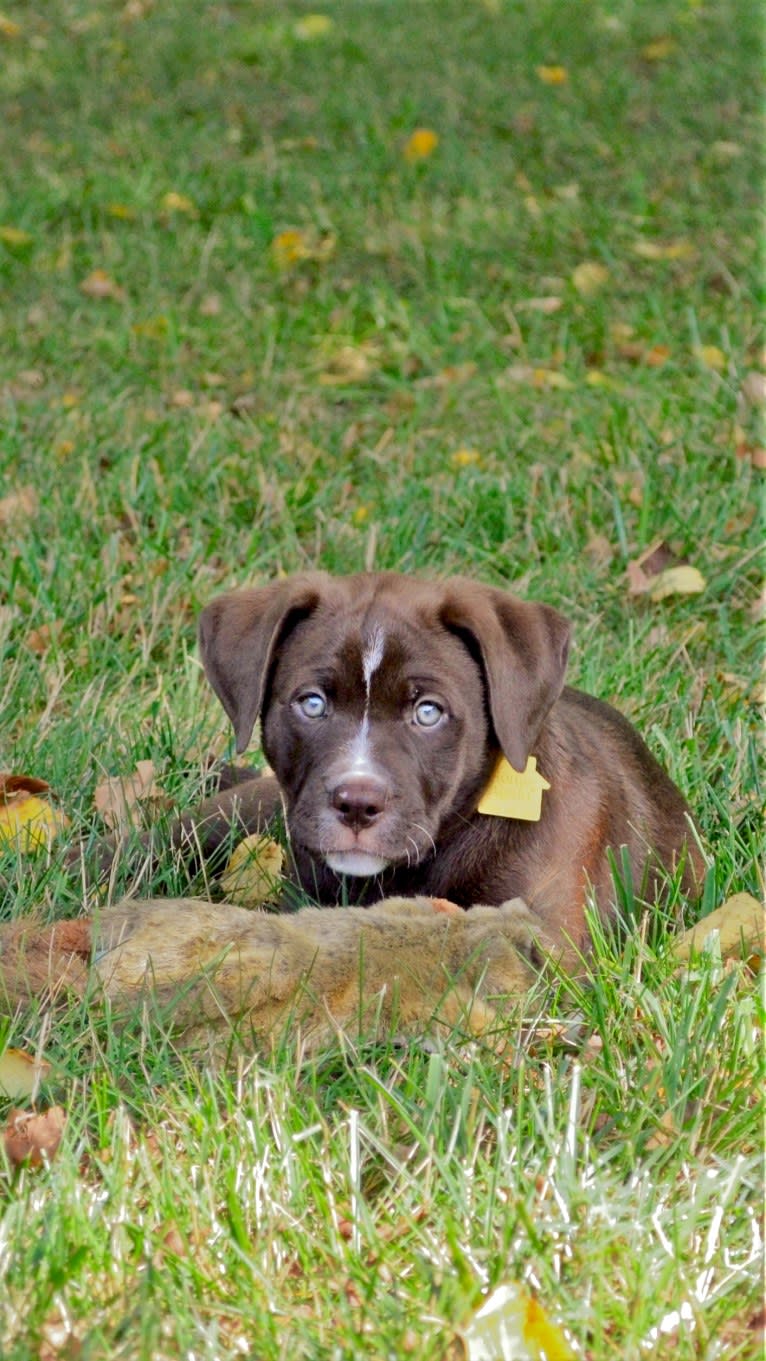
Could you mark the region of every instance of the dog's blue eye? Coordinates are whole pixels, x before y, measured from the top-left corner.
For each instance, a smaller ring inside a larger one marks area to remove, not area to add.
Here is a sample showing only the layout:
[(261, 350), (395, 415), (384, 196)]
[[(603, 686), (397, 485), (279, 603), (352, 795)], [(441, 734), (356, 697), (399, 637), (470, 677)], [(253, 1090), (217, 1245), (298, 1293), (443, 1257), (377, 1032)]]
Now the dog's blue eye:
[(327, 712), (327, 702), (321, 694), (317, 693), (310, 693), (301, 697), (297, 702), (298, 707), (303, 715), (311, 719), (316, 719), (324, 717)]
[(445, 710), (441, 705), (431, 700), (423, 700), (415, 705), (413, 713), (414, 722), (419, 726), (427, 728), (432, 728), (438, 725), (444, 716)]

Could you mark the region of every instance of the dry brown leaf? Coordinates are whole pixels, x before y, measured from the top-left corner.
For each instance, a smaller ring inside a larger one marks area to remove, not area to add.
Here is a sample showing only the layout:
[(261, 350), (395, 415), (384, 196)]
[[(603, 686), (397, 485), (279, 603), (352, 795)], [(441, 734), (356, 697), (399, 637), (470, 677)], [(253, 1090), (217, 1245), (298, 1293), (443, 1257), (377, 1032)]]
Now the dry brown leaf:
[(573, 383), (565, 374), (553, 369), (525, 364), (517, 364), (509, 366), (505, 373), (505, 378), (512, 383), (525, 385), (540, 389), (550, 388), (557, 389), (567, 389), (572, 387)]
[(125, 289), (121, 286), (103, 269), (95, 269), (82, 280), (79, 286), (82, 293), (93, 299), (105, 299), (120, 302), (125, 302), (127, 295)]
[(766, 374), (753, 370), (746, 375), (742, 383), (740, 391), (742, 399), (750, 406), (755, 407), (766, 406)]
[(656, 579), (665, 571), (680, 565), (680, 560), (667, 542), (657, 538), (640, 556), (627, 564), (627, 573), (629, 584), (629, 595), (647, 594)]
[(143, 760), (138, 762), (132, 775), (111, 777), (98, 786), (94, 794), (94, 805), (108, 827), (116, 832), (132, 829), (140, 819), (136, 815), (141, 804), (149, 803), (155, 808), (168, 808), (168, 801), (155, 780), (155, 767), (151, 760)]
[(478, 365), (472, 360), (461, 364), (449, 365), (436, 374), (418, 380), (416, 386), (425, 389), (446, 389), (454, 385), (463, 383), (474, 377), (478, 370)]
[(554, 314), (564, 306), (563, 299), (555, 294), (534, 297), (521, 300), (515, 306), (515, 311), (530, 311), (548, 315)]
[(29, 519), (36, 513), (38, 505), (37, 493), (34, 487), (26, 485), (0, 499), (0, 527), (5, 527), (21, 519)]
[(35, 1098), (40, 1083), (45, 1080), (50, 1072), (51, 1066), (47, 1061), (20, 1048), (8, 1047), (0, 1056), (0, 1094), (13, 1100), (17, 1100), (23, 1097)]
[(66, 1124), (66, 1114), (60, 1106), (53, 1106), (40, 1113), (12, 1110), (3, 1131), (3, 1140), (7, 1159), (15, 1166), (23, 1165), (38, 1166), (52, 1159), (59, 1147)]

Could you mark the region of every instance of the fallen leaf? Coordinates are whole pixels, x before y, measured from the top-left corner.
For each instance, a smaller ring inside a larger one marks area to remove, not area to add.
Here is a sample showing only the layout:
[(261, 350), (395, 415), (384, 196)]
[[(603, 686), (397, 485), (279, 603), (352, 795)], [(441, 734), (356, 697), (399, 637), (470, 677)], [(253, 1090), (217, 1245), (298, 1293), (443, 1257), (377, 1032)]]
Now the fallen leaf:
[(133, 828), (136, 824), (135, 814), (142, 803), (149, 803), (155, 808), (167, 808), (168, 800), (155, 781), (155, 767), (151, 760), (138, 761), (132, 775), (111, 777), (98, 786), (94, 794), (94, 805), (108, 827), (113, 830), (122, 831)]
[(704, 918), (675, 941), (673, 949), (678, 959), (685, 962), (694, 954), (700, 953), (704, 948), (706, 942), (714, 933), (718, 935), (718, 948), (723, 959), (742, 957), (743, 952), (747, 955), (766, 956), (766, 907), (748, 892), (740, 892), (731, 896), (717, 909)]
[(33, 242), (33, 236), (28, 232), (23, 229), (15, 227), (11, 225), (2, 225), (0, 228), (0, 241), (9, 246), (14, 247), (21, 247), (29, 245)]
[(303, 260), (307, 259), (310, 253), (305, 233), (297, 229), (288, 229), (277, 234), (271, 242), (270, 251), (273, 262), (280, 269), (288, 269)]
[(318, 382), (324, 386), (341, 386), (362, 381), (368, 377), (373, 368), (373, 361), (377, 354), (376, 348), (368, 345), (358, 346), (342, 346), (328, 361), (326, 367), (319, 375)]
[(643, 240), (634, 243), (632, 248), (635, 254), (649, 261), (663, 261), (686, 260), (694, 258), (697, 253), (695, 246), (688, 240), (682, 239), (674, 242), (665, 243)]
[(234, 850), (220, 878), (221, 887), (228, 901), (249, 908), (262, 906), (266, 902), (273, 901), (281, 880), (284, 857), (283, 849), (273, 839), (257, 834), (253, 834), (243, 839)]
[(185, 195), (172, 190), (165, 193), (161, 200), (161, 206), (167, 212), (184, 214), (190, 216), (197, 216), (197, 208), (193, 201)]
[(597, 262), (583, 262), (576, 267), (572, 274), (572, 281), (577, 291), (583, 296), (588, 297), (599, 291), (605, 284), (609, 277), (609, 271), (605, 266)]
[(586, 375), (585, 381), (588, 386), (605, 388), (610, 390), (621, 391), (623, 386), (619, 381), (603, 371), (599, 369), (589, 369)]
[(106, 211), (109, 216), (119, 220), (131, 221), (136, 219), (138, 214), (135, 208), (127, 204), (116, 202), (112, 202), (106, 205)]
[(515, 306), (515, 310), (537, 312), (547, 316), (553, 314), (563, 307), (563, 299), (555, 295), (548, 295), (520, 300)]
[(164, 339), (167, 335), (169, 330), (169, 321), (167, 315), (159, 314), (158, 316), (141, 321), (136, 322), (131, 325), (131, 332), (137, 337), (158, 340)]
[(696, 358), (706, 367), (718, 372), (723, 372), (727, 365), (726, 355), (719, 347), (712, 345), (694, 345), (693, 352)]
[(126, 292), (104, 269), (95, 269), (79, 283), (80, 291), (90, 298), (97, 299), (104, 299), (122, 302), (126, 299)]
[(219, 315), (222, 311), (223, 305), (220, 296), (216, 294), (207, 294), (200, 302), (199, 307), (199, 311), (201, 315), (208, 317)]
[(766, 375), (756, 370), (749, 372), (743, 380), (740, 391), (741, 398), (748, 406), (755, 407), (766, 406)]
[(21, 25), (4, 14), (0, 14), (0, 36), (11, 39), (15, 38), (21, 35), (22, 31)]
[(627, 574), (629, 582), (629, 591), (631, 595), (643, 594), (649, 591), (653, 581), (665, 570), (679, 565), (678, 557), (664, 540), (656, 539), (638, 558), (630, 561), (627, 566)]
[(688, 564), (684, 564), (669, 568), (659, 574), (652, 582), (649, 589), (649, 596), (652, 601), (657, 603), (671, 596), (680, 595), (698, 594), (704, 591), (706, 587), (706, 580), (697, 568)]
[(665, 59), (675, 51), (677, 45), (675, 39), (669, 36), (661, 36), (645, 45), (641, 50), (641, 54), (646, 61), (653, 62), (661, 61)]
[(552, 86), (560, 86), (568, 83), (568, 71), (563, 65), (541, 65), (536, 68), (536, 74), (542, 83)]
[(744, 150), (743, 146), (733, 141), (727, 140), (717, 140), (712, 143), (709, 149), (710, 154), (713, 159), (723, 162), (735, 159), (741, 156)]
[(193, 391), (186, 389), (178, 389), (173, 392), (170, 397), (170, 402), (173, 407), (184, 409), (193, 407), (195, 398)]
[(36, 1166), (51, 1160), (59, 1147), (66, 1123), (66, 1114), (60, 1106), (53, 1106), (42, 1112), (11, 1111), (3, 1133), (5, 1151), (9, 1161), (15, 1166), (21, 1165)]
[(542, 1306), (524, 1285), (509, 1281), (496, 1287), (475, 1314), (461, 1335), (465, 1361), (575, 1361), (575, 1354), (560, 1327), (551, 1321)]
[(314, 13), (306, 15), (294, 24), (293, 31), (297, 38), (304, 41), (310, 41), (327, 36), (334, 29), (333, 20), (325, 14)]
[(602, 566), (608, 565), (614, 557), (614, 549), (609, 539), (604, 534), (592, 533), (585, 546), (585, 552), (594, 564)]
[(450, 462), (454, 467), (461, 468), (478, 465), (481, 463), (481, 455), (478, 449), (472, 448), (460, 447), (451, 455)]
[(461, 364), (449, 365), (436, 374), (417, 380), (417, 387), (427, 389), (433, 388), (444, 389), (467, 381), (474, 377), (478, 370), (478, 365), (473, 361), (467, 361)]
[(38, 504), (38, 496), (34, 487), (26, 485), (0, 499), (0, 526), (4, 527), (22, 518), (30, 518), (36, 513)]
[(415, 163), (429, 158), (435, 151), (439, 143), (439, 137), (436, 132), (428, 128), (416, 128), (405, 143), (402, 152), (405, 160), (411, 163)]
[(24, 1097), (35, 1098), (40, 1083), (46, 1079), (52, 1066), (38, 1055), (32, 1055), (21, 1049), (10, 1046), (0, 1056), (0, 1091), (5, 1097), (15, 1100)]
[(572, 381), (564, 374), (556, 370), (525, 364), (511, 365), (505, 372), (506, 379), (513, 383), (523, 384), (538, 388), (568, 389), (573, 386)]
[(47, 783), (34, 777), (6, 773), (0, 775), (0, 848), (12, 846), (24, 853), (35, 852), (49, 847), (55, 837), (68, 827), (69, 823), (65, 815), (44, 797), (50, 791)]

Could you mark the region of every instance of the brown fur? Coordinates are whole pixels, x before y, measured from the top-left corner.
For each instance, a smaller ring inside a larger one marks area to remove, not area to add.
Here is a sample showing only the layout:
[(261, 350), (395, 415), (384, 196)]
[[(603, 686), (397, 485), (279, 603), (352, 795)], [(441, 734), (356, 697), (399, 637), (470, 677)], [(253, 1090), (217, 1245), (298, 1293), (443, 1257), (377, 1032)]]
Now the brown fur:
[(173, 1025), (189, 1034), (199, 1026), (228, 1028), (237, 1019), (261, 1038), (276, 1033), (289, 1021), (311, 1047), (339, 1031), (370, 1034), (422, 1029), (432, 1020), (449, 1025), (462, 1021), (471, 1033), (479, 1033), (496, 1021), (503, 1008), (523, 996), (539, 975), (543, 954), (530, 913), (518, 902), (465, 914), (422, 898), (387, 901), (372, 909), (305, 909), (294, 915), (273, 915), (193, 900), (129, 902), (104, 914), (95, 941), (95, 968), (108, 997), (133, 1009), (139, 994), (148, 986), (159, 1004), (167, 1003)]

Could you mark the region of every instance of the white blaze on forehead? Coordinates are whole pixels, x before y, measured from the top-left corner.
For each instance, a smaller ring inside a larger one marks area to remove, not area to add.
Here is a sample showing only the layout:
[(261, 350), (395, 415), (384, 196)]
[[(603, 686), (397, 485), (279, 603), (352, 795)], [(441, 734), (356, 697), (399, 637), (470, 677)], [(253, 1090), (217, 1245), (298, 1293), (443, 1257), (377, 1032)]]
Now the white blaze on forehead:
[(370, 743), (370, 727), (369, 716), (371, 683), (373, 675), (382, 662), (385, 645), (385, 634), (382, 628), (376, 626), (364, 642), (362, 652), (362, 669), (365, 688), (365, 706), (362, 721), (356, 734), (347, 749), (348, 764), (343, 777), (350, 775), (373, 775), (377, 773)]
[(366, 641), (362, 656), (362, 665), (367, 701), (369, 705), (370, 688), (372, 676), (381, 664), (383, 656), (385, 643), (385, 635), (382, 628), (376, 627)]

